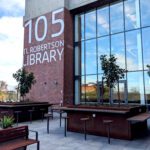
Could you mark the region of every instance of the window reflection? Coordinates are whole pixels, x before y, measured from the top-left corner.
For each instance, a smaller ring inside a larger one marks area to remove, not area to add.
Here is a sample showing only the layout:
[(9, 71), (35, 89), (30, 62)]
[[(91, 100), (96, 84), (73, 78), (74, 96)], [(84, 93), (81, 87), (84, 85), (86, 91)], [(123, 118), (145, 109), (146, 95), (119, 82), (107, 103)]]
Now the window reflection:
[(98, 86), (97, 87), (98, 91), (97, 89), (98, 95), (98, 101), (102, 103), (103, 102), (104, 103), (108, 103), (109, 101), (109, 97), (110, 93), (109, 95), (110, 91), (109, 93), (109, 88), (105, 85), (102, 78), (103, 76), (101, 73), (98, 77)]
[(114, 33), (123, 31), (124, 27), (123, 14), (123, 3), (122, 2), (120, 3), (115, 4), (111, 6), (110, 7), (110, 15), (111, 29), (111, 33)]
[(144, 69), (146, 69), (148, 68), (146, 67), (148, 63), (150, 66), (150, 37), (149, 39), (150, 33), (150, 28), (144, 28), (142, 31), (143, 36), (142, 34), (143, 40), (143, 55), (144, 65)]
[(149, 105), (150, 103), (150, 78), (147, 73), (147, 71), (144, 72), (145, 82), (145, 95), (146, 101)]
[(80, 80), (75, 80), (75, 104), (79, 104), (80, 102)]
[(128, 30), (138, 28), (140, 27), (140, 20), (139, 5), (139, 0), (127, 0), (129, 1), (125, 1), (125, 26), (126, 30)]
[[(85, 55), (84, 42), (82, 42), (81, 45), (81, 71), (82, 75), (85, 75)], [(79, 55), (79, 57), (80, 57), (80, 56)]]
[(108, 7), (101, 8), (97, 10), (97, 20), (98, 32), (98, 36), (108, 35), (109, 33), (109, 7), (107, 6)]
[(98, 40), (98, 73), (102, 73), (101, 66), (100, 57), (101, 55), (105, 55), (109, 56), (110, 52), (110, 37), (108, 36), (100, 38)]
[(144, 100), (144, 94), (143, 79), (143, 72), (131, 72), (129, 73), (128, 74), (128, 102), (131, 103), (140, 103), (140, 101), (143, 102)]
[(134, 30), (136, 31), (127, 32), (126, 35), (126, 47), (127, 63), (127, 69), (128, 71), (135, 70), (141, 70), (142, 68), (142, 56), (141, 41), (141, 35), (139, 30)]
[(121, 68), (125, 69), (125, 50), (124, 37), (124, 33), (120, 33), (122, 34), (116, 34), (111, 36), (111, 54), (115, 55), (115, 56), (117, 59), (117, 63)]
[(75, 37), (75, 41), (80, 41), (84, 39), (84, 14), (78, 14), (80, 15), (76, 15), (75, 18), (75, 34), (76, 32)]
[(85, 14), (85, 38), (88, 39), (95, 37), (96, 37), (96, 11), (92, 11)]
[(82, 76), (81, 79), (81, 102), (85, 102), (85, 96), (86, 90), (85, 87), (86, 89), (85, 80), (85, 76)]
[(86, 89), (85, 87), (86, 91), (86, 102), (97, 102), (97, 76), (96, 75), (94, 76), (86, 76)]
[(126, 82), (128, 81), (124, 80), (120, 80), (119, 83), (116, 84), (114, 88), (112, 88), (112, 93), (111, 94), (113, 103), (117, 102), (118, 104), (119, 100), (118, 102), (119, 99), (121, 104), (122, 103), (126, 103), (127, 96), (126, 98), (127, 94), (127, 83)]
[[(146, 65), (150, 63), (150, 37), (150, 26), (150, 9), (149, 0), (128, 0), (124, 1), (120, 1), (117, 3), (98, 8), (75, 16), (75, 49), (74, 47), (75, 55), (75, 95), (76, 102), (79, 94), (82, 102), (88, 101), (95, 101), (100, 100), (101, 93), (101, 89), (102, 76), (103, 72), (101, 69), (100, 56), (105, 55), (109, 56), (111, 54), (118, 58), (116, 63), (122, 68), (127, 69), (128, 73), (128, 78), (120, 83), (120, 87), (121, 99), (125, 99), (122, 97), (124, 96), (123, 91), (127, 91), (126, 90), (128, 86), (128, 94), (126, 94), (126, 98), (128, 95), (128, 101), (135, 103), (144, 103), (144, 91), (146, 100), (150, 103), (150, 90), (149, 79), (150, 79), (145, 71), (144, 76), (144, 81), (143, 80), (143, 65), (146, 71), (147, 69)], [(104, 102), (109, 102), (109, 89), (104, 85)], [(117, 90), (117, 85), (113, 90), (113, 94), (111, 98), (115, 100), (118, 99)], [(145, 81), (145, 88), (143, 82)], [(98, 77), (98, 83), (97, 80), (97, 75)], [(76, 88), (80, 88), (79, 90)]]
[(96, 40), (89, 40), (87, 41), (86, 42), (86, 53), (85, 51), (86, 55), (86, 59), (85, 57), (86, 61), (86, 65), (85, 63), (86, 67), (86, 74), (96, 74), (97, 72), (97, 64), (96, 57), (97, 59), (96, 55), (97, 57), (96, 50)]
[(145, 26), (149, 26), (150, 24), (150, 1), (148, 0), (140, 0), (141, 8), (141, 14), (142, 26), (144, 27)]
[(80, 73), (81, 67), (80, 62), (80, 58), (81, 52), (80, 54), (81, 50), (81, 43), (77, 43), (79, 44), (76, 44), (75, 49), (75, 65), (76, 63), (75, 68), (75, 75), (81, 75), (81, 71)]

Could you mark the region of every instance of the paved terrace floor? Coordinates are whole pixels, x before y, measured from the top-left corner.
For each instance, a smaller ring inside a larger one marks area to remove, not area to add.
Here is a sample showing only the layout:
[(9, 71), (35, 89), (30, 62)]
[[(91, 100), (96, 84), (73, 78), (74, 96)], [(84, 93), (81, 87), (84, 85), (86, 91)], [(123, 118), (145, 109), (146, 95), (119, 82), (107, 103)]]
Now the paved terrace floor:
[[(59, 119), (56, 115), (53, 120), (50, 120), (50, 134), (47, 134), (46, 126), (47, 124), (46, 119), (42, 122), (41, 120), (35, 121), (33, 121), (31, 125), (29, 122), (21, 123), (18, 125), (28, 125), (29, 127), (29, 129), (38, 131), (39, 135), (40, 145), (40, 150), (150, 150), (150, 131), (148, 131), (148, 136), (140, 139), (136, 139), (132, 141), (123, 140), (115, 139), (111, 139), (111, 143), (109, 145), (106, 137), (96, 136), (91, 135), (87, 135), (87, 139), (85, 142), (84, 137), (84, 135), (79, 133), (69, 132), (67, 132), (67, 137), (64, 137), (64, 122), (62, 119), (62, 127), (59, 127)], [(32, 146), (28, 146), (27, 150), (36, 150), (36, 145), (30, 145)], [(150, 121), (148, 121), (149, 129), (150, 127)], [(29, 136), (33, 136), (32, 134)]]

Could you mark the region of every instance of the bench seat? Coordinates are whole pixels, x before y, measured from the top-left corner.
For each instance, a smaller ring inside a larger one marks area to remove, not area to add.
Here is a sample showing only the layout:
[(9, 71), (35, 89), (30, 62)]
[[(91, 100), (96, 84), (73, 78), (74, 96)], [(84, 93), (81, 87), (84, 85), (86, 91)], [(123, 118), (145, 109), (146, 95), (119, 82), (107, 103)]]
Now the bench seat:
[(0, 150), (16, 150), (14, 149), (25, 147), (32, 144), (36, 144), (38, 142), (36, 140), (30, 139), (25, 140), (27, 139), (20, 139), (18, 140), (14, 140), (12, 141), (11, 139), (11, 142), (6, 142), (2, 144), (0, 144)]
[[(33, 131), (28, 129), (28, 126), (21, 126), (19, 127), (10, 128), (6, 129), (0, 130), (0, 150), (16, 150), (21, 148), (26, 149), (27, 146), (33, 144), (37, 144), (37, 150), (41, 149), (40, 148), (40, 143), (38, 139), (38, 133), (37, 131)], [(30, 139), (29, 136), (29, 132), (31, 132), (35, 133), (36, 137), (35, 139)]]
[(150, 113), (141, 113), (141, 114), (131, 117), (126, 120), (131, 121), (143, 122), (150, 118)]

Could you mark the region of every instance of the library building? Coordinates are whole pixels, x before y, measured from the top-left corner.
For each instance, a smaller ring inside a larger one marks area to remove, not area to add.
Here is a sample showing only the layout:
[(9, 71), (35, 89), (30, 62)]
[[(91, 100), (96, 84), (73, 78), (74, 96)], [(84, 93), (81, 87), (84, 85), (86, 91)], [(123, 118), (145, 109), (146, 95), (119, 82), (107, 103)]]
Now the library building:
[[(119, 80), (120, 95), (121, 103), (134, 104), (150, 104), (150, 78), (147, 73), (148, 69), (147, 67), (150, 63), (150, 37), (150, 9), (149, 0), (97, 0), (57, 0), (53, 1), (45, 0), (41, 4), (40, 0), (26, 0), (26, 6), (24, 20), (24, 67), (29, 71), (33, 72), (37, 81), (30, 92), (27, 96), (30, 99), (38, 101), (46, 101), (54, 103), (64, 102), (63, 104), (96, 103), (101, 100), (101, 87), (103, 75), (103, 71), (101, 68), (100, 55), (114, 55), (117, 59), (117, 64), (122, 68), (127, 70), (123, 79)], [(117, 91), (118, 85), (110, 90), (104, 87), (103, 100), (107, 103), (109, 98), (113, 104), (117, 101), (118, 97)]]

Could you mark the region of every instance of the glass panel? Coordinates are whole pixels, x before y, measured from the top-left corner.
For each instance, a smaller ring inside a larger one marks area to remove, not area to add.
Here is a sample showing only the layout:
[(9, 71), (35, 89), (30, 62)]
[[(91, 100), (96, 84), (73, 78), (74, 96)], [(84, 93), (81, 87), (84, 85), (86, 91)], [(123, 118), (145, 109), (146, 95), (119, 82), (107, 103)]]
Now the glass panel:
[(117, 63), (121, 68), (125, 69), (125, 50), (124, 37), (124, 33), (120, 33), (122, 34), (116, 34), (111, 36), (111, 54), (113, 54), (117, 59)]
[(150, 1), (148, 0), (141, 0), (141, 16), (142, 26), (149, 26), (150, 24)]
[(76, 15), (75, 18), (75, 41), (80, 41), (84, 39), (84, 14), (78, 14), (80, 15)]
[(86, 76), (86, 102), (97, 102), (97, 76), (95, 75), (91, 76)]
[(85, 76), (82, 76), (81, 79), (81, 102), (85, 102), (85, 92), (86, 94), (85, 90), (85, 86), (86, 88), (85, 83)]
[(86, 41), (86, 74), (96, 74), (97, 72), (97, 68), (96, 53), (96, 40), (90, 40)]
[(109, 36), (107, 36), (105, 37), (99, 38), (98, 41), (98, 73), (102, 73), (101, 67), (100, 56), (103, 55), (108, 55), (109, 57), (110, 53), (110, 40)]
[(139, 30), (134, 30), (136, 31), (127, 32), (126, 35), (126, 47), (127, 63), (127, 69), (128, 71), (133, 70), (141, 70), (142, 68), (142, 56), (141, 41), (141, 35)]
[[(82, 42), (81, 45), (81, 69), (82, 75), (85, 75), (85, 53), (84, 46), (84, 42)], [(79, 57), (80, 57), (80, 56), (79, 55)]]
[(75, 104), (79, 104), (80, 102), (80, 80), (78, 79), (79, 80), (75, 80)]
[(95, 37), (96, 37), (96, 11), (92, 11), (85, 14), (85, 38), (88, 39)]
[(99, 102), (108, 103), (109, 101), (109, 96), (110, 98), (109, 93), (109, 89), (104, 83), (102, 77), (102, 75), (99, 75), (98, 78), (98, 91), (97, 89), (98, 93), (98, 100)]
[[(117, 102), (118, 104), (120, 99), (120, 104), (121, 103), (126, 103), (127, 99), (127, 81), (125, 80), (120, 80), (118, 85), (118, 82), (112, 90), (112, 97), (113, 103)], [(120, 95), (120, 98), (119, 97)]]
[(98, 36), (108, 35), (109, 33), (109, 7), (107, 6), (108, 7), (101, 8), (97, 10), (97, 24), (98, 30), (97, 28), (98, 32)]
[(148, 63), (150, 66), (150, 37), (149, 39), (150, 33), (150, 28), (145, 28), (142, 30), (143, 44), (143, 55), (144, 65), (144, 69), (147, 69), (147, 67), (146, 67)]
[(79, 42), (78, 44), (75, 48), (75, 75), (80, 75), (81, 74), (80, 71), (81, 70), (80, 65), (81, 64), (80, 61), (81, 63), (80, 58), (81, 52), (80, 54), (81, 49), (81, 45)]
[(146, 103), (150, 104), (150, 78), (147, 73), (147, 71), (144, 72), (145, 82), (145, 93)]
[(131, 103), (144, 103), (144, 93), (143, 78), (143, 72), (132, 72), (128, 73), (128, 102)]
[(124, 30), (124, 26), (123, 15), (123, 3), (121, 2), (116, 4), (115, 4), (111, 6), (110, 7), (110, 15), (111, 29), (111, 33), (115, 33), (120, 32)]
[(139, 8), (139, 0), (127, 0), (129, 1), (125, 1), (125, 26), (126, 30), (128, 30), (138, 28), (140, 27), (140, 15), (139, 11), (140, 13)]

